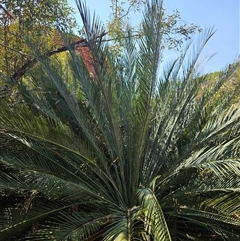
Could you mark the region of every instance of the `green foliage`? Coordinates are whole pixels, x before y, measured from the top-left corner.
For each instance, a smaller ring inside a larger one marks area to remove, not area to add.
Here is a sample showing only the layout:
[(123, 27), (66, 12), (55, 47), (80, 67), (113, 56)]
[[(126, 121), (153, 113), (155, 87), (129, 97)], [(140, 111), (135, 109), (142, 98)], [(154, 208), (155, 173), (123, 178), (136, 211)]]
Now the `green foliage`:
[(12, 12), (12, 13), (17, 19), (22, 29), (31, 29), (37, 25), (46, 25), (50, 27), (65, 25), (70, 29), (75, 26), (75, 21), (71, 16), (73, 9), (69, 7), (66, 0), (40, 0), (42, 1), (34, 0), (9, 0), (5, 3), (7, 9)]
[(130, 30), (125, 36), (122, 54), (117, 56), (111, 52), (107, 41), (98, 37), (102, 27), (95, 17), (92, 22), (87, 8), (81, 1), (77, 2), (84, 25), (96, 75), (91, 75), (82, 58), (69, 47), (69, 57), (64, 60), (64, 64), (57, 59), (39, 58), (42, 46), (36, 46), (32, 51), (39, 60), (41, 68), (33, 69), (25, 75), (25, 81), (19, 81), (18, 86), (21, 102), (14, 106), (9, 98), (0, 98), (0, 202), (0, 240), (102, 240), (106, 241), (141, 240), (185, 240), (239, 240), (240, 214), (239, 194), (240, 172), (240, 110), (235, 104), (229, 108), (228, 99), (224, 97), (211, 109), (215, 96), (236, 71), (238, 63), (234, 64), (223, 72), (220, 78), (210, 82), (208, 75), (199, 75), (195, 67), (202, 49), (214, 33), (213, 29), (208, 29), (201, 34), (196, 45), (190, 43), (181, 56), (164, 68), (162, 73), (158, 72), (162, 49), (163, 33), (161, 24), (164, 18), (161, 0), (153, 0), (146, 3), (146, 8), (142, 23), (143, 37), (135, 40)]
[(31, 49), (33, 48), (30, 44), (43, 47), (41, 48), (42, 53), (53, 49), (57, 49), (63, 42), (60, 35), (56, 29), (67, 29), (70, 33), (77, 24), (71, 15), (74, 10), (68, 6), (66, 0), (55, 0), (50, 2), (46, 0), (37, 1), (33, 0), (24, 1), (14, 0), (8, 0), (5, 4), (8, 11), (15, 17), (15, 21), (12, 21), (6, 13), (1, 12), (0, 21), (0, 56), (1, 54), (0, 63), (0, 69), (4, 74), (11, 75), (22, 67), (27, 62), (32, 59), (32, 53)]
[[(238, 90), (240, 87), (240, 71), (239, 62), (237, 61), (238, 62), (231, 64), (233, 65), (229, 65), (229, 69), (233, 67), (235, 70), (232, 74), (232, 75), (228, 77), (228, 81), (224, 84), (215, 96), (215, 99), (211, 106), (213, 106), (217, 105), (220, 101), (221, 102), (222, 97), (224, 96), (224, 98), (228, 98), (228, 103), (227, 103), (229, 107), (234, 104), (238, 104), (240, 99), (240, 94), (239, 96)], [(226, 72), (222, 71), (217, 71), (219, 72), (216, 72), (208, 74), (208, 77), (211, 82), (214, 82), (218, 80), (218, 79), (225, 78)]]
[[(143, 27), (140, 22), (138, 26), (132, 26), (129, 21), (131, 14), (138, 14), (142, 12), (146, 4), (146, 0), (131, 0), (125, 1), (111, 0), (111, 7), (112, 11), (107, 26), (109, 36), (114, 40), (118, 40), (113, 44), (112, 48), (117, 54), (121, 52), (121, 46), (123, 46), (124, 38), (128, 30), (131, 29), (132, 37), (135, 38), (141, 38), (143, 35)], [(171, 14), (167, 15), (166, 10), (162, 6), (161, 11), (161, 20), (161, 30), (163, 34), (162, 44), (162, 48), (180, 50), (183, 43), (188, 40), (192, 37), (194, 33), (203, 31), (200, 27), (192, 23), (188, 23), (181, 19), (180, 13), (177, 9)]]

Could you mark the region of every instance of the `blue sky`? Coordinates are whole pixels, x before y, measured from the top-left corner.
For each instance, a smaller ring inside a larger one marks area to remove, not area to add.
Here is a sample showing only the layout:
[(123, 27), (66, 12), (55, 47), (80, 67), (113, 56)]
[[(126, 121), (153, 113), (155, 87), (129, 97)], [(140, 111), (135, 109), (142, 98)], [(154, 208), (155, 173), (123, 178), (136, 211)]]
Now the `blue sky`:
[[(180, 13), (182, 20), (198, 25), (203, 29), (213, 26), (216, 30), (216, 32), (205, 48), (201, 56), (202, 59), (209, 55), (216, 54), (207, 64), (204, 68), (205, 73), (223, 69), (239, 56), (240, 42), (240, 35), (239, 31), (240, 27), (240, 8), (239, 0), (165, 0), (164, 3), (166, 9), (169, 14), (177, 9)], [(110, 0), (86, 0), (87, 4), (91, 12), (95, 12), (105, 24), (108, 19), (111, 11), (110, 6)], [(134, 23), (140, 21), (139, 15), (132, 14), (130, 20)], [(177, 52), (172, 52), (167, 55), (171, 59), (177, 56)], [(72, 7), (76, 8), (75, 0), (67, 0)], [(77, 20), (80, 20), (78, 13), (77, 16)]]

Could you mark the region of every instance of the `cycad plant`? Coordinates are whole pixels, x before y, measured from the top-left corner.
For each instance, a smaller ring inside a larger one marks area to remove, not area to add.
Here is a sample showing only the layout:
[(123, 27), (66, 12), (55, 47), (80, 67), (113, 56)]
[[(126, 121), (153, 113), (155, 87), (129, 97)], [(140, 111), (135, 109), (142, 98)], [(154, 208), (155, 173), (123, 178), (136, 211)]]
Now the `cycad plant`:
[(209, 29), (202, 33), (197, 44), (188, 44), (184, 53), (176, 60), (159, 71), (162, 33), (161, 29), (162, 5), (161, 0), (153, 0), (147, 2), (143, 18), (143, 38), (136, 40), (132, 39), (130, 29), (125, 38), (125, 43), (121, 56), (114, 56), (109, 49), (108, 42), (101, 38), (102, 29), (97, 18), (91, 20), (86, 6), (78, 0), (77, 4), (85, 27), (94, 73), (89, 73), (83, 61), (73, 50), (69, 49), (69, 59), (63, 64), (55, 59), (39, 58), (42, 71), (31, 70), (22, 81), (17, 83), (22, 102), (17, 103), (8, 98), (1, 99), (0, 112), (0, 240), (84, 240), (124, 241), (129, 240), (157, 241), (214, 240), (240, 240), (240, 198), (239, 194), (240, 178), (240, 121), (240, 109), (236, 106), (229, 107), (228, 103), (235, 94), (216, 99), (215, 97), (222, 85), (230, 79), (235, 70), (234, 65), (220, 74), (216, 80), (210, 82), (207, 76), (198, 74), (196, 68), (197, 60), (202, 49), (213, 34), (213, 30)]

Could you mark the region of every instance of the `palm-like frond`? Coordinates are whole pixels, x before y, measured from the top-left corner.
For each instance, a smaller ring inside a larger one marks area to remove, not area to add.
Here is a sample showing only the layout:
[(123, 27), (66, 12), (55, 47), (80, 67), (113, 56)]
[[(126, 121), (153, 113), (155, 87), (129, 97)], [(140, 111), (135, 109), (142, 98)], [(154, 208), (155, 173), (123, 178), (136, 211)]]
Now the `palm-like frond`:
[(161, 240), (172, 241), (171, 237), (164, 214), (158, 200), (157, 199), (153, 192), (153, 190), (147, 188), (143, 188), (138, 191), (138, 195), (140, 200), (141, 205), (144, 216), (143, 221), (144, 219), (144, 225), (145, 229), (149, 235), (152, 235), (155, 239), (156, 240)]
[[(238, 240), (240, 221), (239, 189), (240, 181), (239, 133), (240, 113), (236, 105), (229, 107), (227, 98), (216, 98), (223, 85), (229, 80), (236, 70), (237, 64), (222, 73), (216, 80), (209, 82), (208, 75), (201, 75), (197, 72), (196, 65), (202, 49), (214, 33), (211, 28), (202, 33), (196, 46), (191, 42), (186, 46), (186, 51), (175, 61), (159, 72), (162, 32), (162, 0), (152, 0), (147, 3), (143, 20), (143, 38), (137, 40), (131, 39), (131, 29), (125, 36), (125, 49), (120, 57), (113, 56), (102, 38), (103, 29), (96, 17), (91, 20), (87, 6), (78, 0), (77, 4), (84, 26), (88, 43), (88, 52), (91, 56), (91, 68), (87, 67), (81, 57), (70, 48), (66, 61), (67, 71), (57, 59), (39, 59), (41, 66), (30, 72), (18, 86), (22, 102), (15, 106), (10, 98), (1, 99), (0, 112), (0, 198), (2, 204), (0, 211), (0, 236), (1, 240), (153, 240)], [(234, 98), (235, 92), (229, 98)]]

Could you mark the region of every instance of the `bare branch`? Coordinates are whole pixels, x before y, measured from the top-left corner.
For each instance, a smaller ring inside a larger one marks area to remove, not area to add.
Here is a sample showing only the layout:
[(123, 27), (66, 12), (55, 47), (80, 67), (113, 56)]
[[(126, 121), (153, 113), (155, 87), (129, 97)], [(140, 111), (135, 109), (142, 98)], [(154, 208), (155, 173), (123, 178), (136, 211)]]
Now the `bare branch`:
[(31, 60), (30, 60), (26, 63), (17, 71), (13, 74), (12, 74), (10, 78), (15, 82), (19, 80), (23, 75), (37, 63), (40, 61), (38, 60), (44, 59), (47, 57), (51, 57), (52, 55), (66, 51), (70, 49), (71, 48), (78, 48), (82, 47), (87, 46), (87, 42), (85, 39), (81, 39), (78, 41), (73, 43), (68, 46), (64, 46), (55, 50), (50, 51), (46, 53), (45, 54), (38, 57), (36, 57)]
[(0, 5), (0, 9), (2, 9), (7, 16), (8, 16), (11, 21), (12, 21), (16, 20), (15, 16), (9, 11), (1, 4)]

